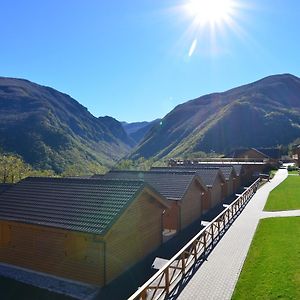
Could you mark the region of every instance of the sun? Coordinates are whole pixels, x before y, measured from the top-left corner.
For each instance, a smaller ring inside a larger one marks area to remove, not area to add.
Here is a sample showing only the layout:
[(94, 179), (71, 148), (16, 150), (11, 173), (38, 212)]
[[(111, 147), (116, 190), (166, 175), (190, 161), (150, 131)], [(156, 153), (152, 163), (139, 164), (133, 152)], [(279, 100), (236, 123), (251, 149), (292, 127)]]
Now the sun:
[(206, 25), (211, 25), (220, 24), (225, 22), (233, 16), (234, 10), (234, 0), (189, 0), (186, 6), (187, 12), (194, 17), (194, 22), (199, 25), (205, 26)]

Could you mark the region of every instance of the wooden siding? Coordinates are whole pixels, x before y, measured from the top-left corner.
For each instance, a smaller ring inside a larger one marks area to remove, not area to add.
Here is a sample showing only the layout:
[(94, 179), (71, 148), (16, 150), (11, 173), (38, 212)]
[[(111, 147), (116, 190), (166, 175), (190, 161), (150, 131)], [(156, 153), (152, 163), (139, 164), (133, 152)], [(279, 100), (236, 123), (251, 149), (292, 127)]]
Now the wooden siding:
[(239, 189), (241, 186), (240, 178), (238, 175), (235, 179), (234, 177), (233, 184), (233, 193), (236, 193)]
[(203, 190), (200, 185), (196, 180), (193, 180), (184, 198), (181, 202), (181, 229), (185, 228), (196, 220), (200, 218), (202, 213), (202, 205), (201, 200), (202, 202), (201, 195), (203, 191)]
[(211, 208), (212, 207), (211, 200), (211, 192), (209, 188), (204, 194), (202, 197), (202, 211), (203, 209), (202, 213), (204, 213), (208, 212)]
[(162, 217), (163, 209), (159, 203), (152, 197), (146, 194), (142, 194), (138, 199), (134, 201), (113, 226), (105, 238), (106, 244), (106, 283), (108, 283), (142, 259), (161, 245), (162, 241)]
[(226, 181), (226, 186), (227, 186), (226, 190), (227, 194), (226, 196), (230, 196), (232, 195), (234, 191), (233, 182), (233, 177), (232, 175), (228, 178), (230, 179)]
[[(223, 184), (223, 181), (221, 181), (220, 177), (217, 177), (216, 181), (215, 181), (213, 186), (211, 189), (211, 206), (212, 208), (222, 202), (226, 194), (226, 189), (225, 184)], [(221, 185), (222, 183), (223, 185)]]
[(0, 260), (3, 262), (50, 274), (101, 286), (104, 282), (104, 270), (103, 243), (95, 241), (93, 235), (83, 233), (66, 231), (54, 228), (31, 225), (21, 223), (5, 221), (0, 221), (1, 232), (0, 247)]
[(163, 216), (163, 229), (176, 230), (176, 231), (180, 230), (180, 208), (179, 201), (176, 201), (168, 200), (168, 204), (170, 205), (170, 208), (165, 210), (165, 212)]

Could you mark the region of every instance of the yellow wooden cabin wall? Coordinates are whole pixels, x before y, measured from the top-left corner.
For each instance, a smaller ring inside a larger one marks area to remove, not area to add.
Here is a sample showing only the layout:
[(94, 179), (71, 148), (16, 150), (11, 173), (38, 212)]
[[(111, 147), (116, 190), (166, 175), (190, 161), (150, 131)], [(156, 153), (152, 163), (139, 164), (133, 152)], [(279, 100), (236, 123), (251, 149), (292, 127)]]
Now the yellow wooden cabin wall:
[(234, 190), (233, 185), (233, 177), (231, 174), (228, 180), (226, 180), (226, 196), (230, 196), (232, 195)]
[(166, 209), (163, 215), (163, 229), (174, 230), (179, 231), (180, 229), (180, 206), (179, 201), (169, 200), (167, 200), (168, 203), (170, 207), (169, 209)]
[(152, 252), (160, 246), (162, 242), (162, 213), (165, 208), (155, 199), (151, 196), (145, 193), (144, 193), (132, 203), (113, 226), (105, 237), (106, 247), (106, 283), (110, 282), (142, 259), (148, 254)]
[(193, 180), (193, 181), (190, 185), (182, 201), (181, 202), (181, 229), (184, 229), (196, 220), (200, 218), (202, 214), (202, 202), (201, 204), (202, 198), (202, 192), (204, 191), (200, 184), (195, 180)]
[(94, 235), (84, 233), (67, 231), (49, 227), (32, 225), (22, 223), (7, 221), (0, 221), (0, 229), (1, 234), (0, 241), (0, 261), (10, 264), (50, 274), (101, 286), (104, 282), (104, 252), (103, 243), (94, 241)]
[(211, 209), (220, 203), (221, 203), (226, 195), (226, 190), (225, 183), (221, 180), (219, 176), (218, 176), (215, 181), (212, 187), (211, 189), (210, 187), (211, 197)]

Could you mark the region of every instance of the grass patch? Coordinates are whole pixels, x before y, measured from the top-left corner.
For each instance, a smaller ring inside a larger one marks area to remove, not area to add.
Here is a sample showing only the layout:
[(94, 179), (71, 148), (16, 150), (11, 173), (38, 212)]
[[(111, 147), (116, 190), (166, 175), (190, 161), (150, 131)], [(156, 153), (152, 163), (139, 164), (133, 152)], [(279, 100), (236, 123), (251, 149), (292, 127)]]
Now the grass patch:
[(232, 299), (300, 299), (300, 253), (299, 249), (300, 241), (300, 217), (288, 217), (286, 218), (273, 218), (261, 220), (253, 240), (235, 290)]
[(288, 178), (284, 180), (281, 184), (271, 191), (266, 204), (264, 210), (269, 211), (291, 210), (300, 209), (300, 176), (288, 176)]

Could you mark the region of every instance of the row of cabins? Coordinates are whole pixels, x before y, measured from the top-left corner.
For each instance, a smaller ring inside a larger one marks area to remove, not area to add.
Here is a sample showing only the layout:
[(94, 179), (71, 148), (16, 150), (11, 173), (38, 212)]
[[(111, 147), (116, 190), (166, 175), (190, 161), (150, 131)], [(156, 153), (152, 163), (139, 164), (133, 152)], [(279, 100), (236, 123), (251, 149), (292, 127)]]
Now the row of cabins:
[(12, 186), (3, 188), (0, 198), (0, 261), (9, 264), (70, 279), (100, 286), (107, 284), (163, 244), (163, 231), (169, 230), (179, 232), (201, 218), (203, 214), (221, 203), (228, 196), (235, 193), (245, 179), (243, 166), (206, 166), (197, 167), (155, 168), (148, 172), (132, 171), (111, 171), (104, 176), (96, 175), (89, 179), (61, 178), (27, 178)]

